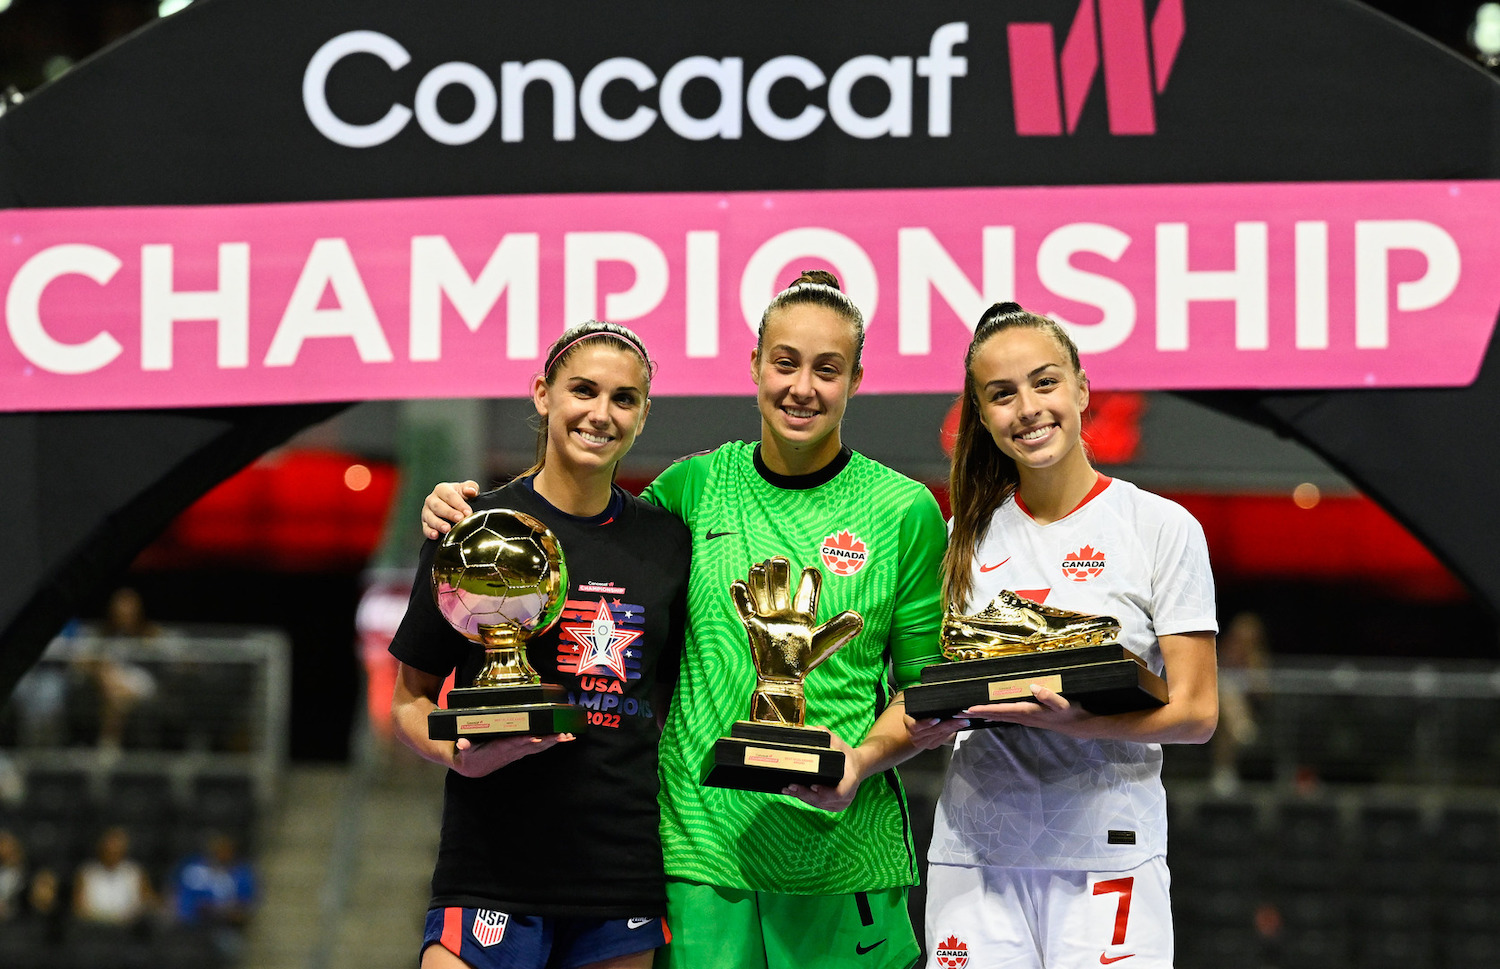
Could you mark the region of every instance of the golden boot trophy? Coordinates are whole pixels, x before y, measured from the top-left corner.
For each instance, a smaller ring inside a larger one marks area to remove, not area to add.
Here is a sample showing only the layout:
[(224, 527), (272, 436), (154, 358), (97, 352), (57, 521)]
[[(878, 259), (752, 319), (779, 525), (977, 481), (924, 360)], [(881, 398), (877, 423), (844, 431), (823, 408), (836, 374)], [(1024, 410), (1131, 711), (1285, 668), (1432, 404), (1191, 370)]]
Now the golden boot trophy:
[(859, 633), (864, 623), (858, 614), (848, 610), (818, 626), (816, 619), (822, 574), (815, 568), (804, 568), (794, 597), (789, 560), (779, 556), (753, 566), (746, 580), (736, 580), (729, 589), (745, 629), (757, 679), (749, 704), (749, 720), (735, 722), (730, 735), (716, 741), (706, 760), (703, 785), (775, 793), (792, 784), (837, 785), (844, 777), (845, 755), (832, 747), (827, 729), (805, 727), (806, 701), (803, 687), (806, 676)]
[(1168, 701), (1166, 682), (1133, 653), (1116, 643), (1121, 627), (1115, 618), (1079, 613), (1031, 602), (1010, 591), (1002, 591), (981, 611), (972, 615), (956, 614), (950, 605), (942, 624), (942, 651), (949, 661), (924, 668), (919, 684), (905, 690), (906, 711), (913, 719), (949, 718), (974, 705), (1032, 700), (1031, 684), (1040, 684), (1094, 714), (1109, 714), (1160, 706)]

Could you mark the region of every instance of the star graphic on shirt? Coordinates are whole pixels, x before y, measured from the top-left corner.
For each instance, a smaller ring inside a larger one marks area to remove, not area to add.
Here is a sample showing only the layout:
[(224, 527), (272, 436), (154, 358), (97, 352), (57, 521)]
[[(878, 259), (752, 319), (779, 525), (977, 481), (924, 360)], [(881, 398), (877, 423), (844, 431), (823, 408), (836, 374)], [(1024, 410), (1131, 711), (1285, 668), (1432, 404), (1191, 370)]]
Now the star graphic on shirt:
[(577, 674), (582, 675), (591, 671), (608, 672), (622, 681), (628, 678), (625, 664), (626, 648), (642, 636), (640, 630), (622, 629), (617, 626), (606, 601), (601, 600), (593, 623), (562, 623), (561, 632), (584, 648), (578, 662)]

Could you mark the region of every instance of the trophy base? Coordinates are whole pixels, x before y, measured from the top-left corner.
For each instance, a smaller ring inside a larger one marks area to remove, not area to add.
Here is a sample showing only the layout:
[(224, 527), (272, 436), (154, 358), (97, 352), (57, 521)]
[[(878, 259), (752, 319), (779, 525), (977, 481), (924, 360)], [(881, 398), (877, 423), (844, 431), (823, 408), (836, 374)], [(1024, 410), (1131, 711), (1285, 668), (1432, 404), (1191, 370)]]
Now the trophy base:
[[(1029, 684), (1036, 683), (1054, 691), (1093, 714), (1104, 715), (1153, 708), (1169, 702), (1166, 681), (1146, 667), (1135, 654), (1116, 644), (1049, 651), (1022, 653), (984, 659), (936, 664), (923, 670), (920, 683), (905, 690), (906, 713), (915, 719), (952, 718), (974, 705), (1032, 700)], [(974, 721), (976, 727), (991, 725), (984, 721)]]
[(836, 785), (844, 778), (845, 754), (831, 747), (828, 731), (819, 729), (740, 721), (732, 726), (730, 736), (718, 739), (706, 758), (701, 785), (774, 794), (791, 784), (812, 785)]
[(461, 688), (450, 690), (447, 698), (448, 708), (431, 711), (428, 716), (429, 738), (435, 740), (455, 740), (461, 737), (482, 740), (498, 736), (528, 735), (533, 736), (580, 732), (586, 727), (587, 711), (580, 707), (567, 703), (567, 689), (553, 684), (528, 684), (510, 686)]

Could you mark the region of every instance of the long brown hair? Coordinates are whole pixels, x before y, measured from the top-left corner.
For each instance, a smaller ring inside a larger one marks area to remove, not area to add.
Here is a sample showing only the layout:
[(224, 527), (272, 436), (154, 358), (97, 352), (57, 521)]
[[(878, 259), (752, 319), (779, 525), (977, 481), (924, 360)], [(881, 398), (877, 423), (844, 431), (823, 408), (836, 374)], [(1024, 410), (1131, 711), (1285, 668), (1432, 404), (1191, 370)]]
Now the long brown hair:
[(943, 562), (944, 601), (957, 610), (963, 608), (973, 590), (972, 560), (996, 510), (1013, 495), (1020, 481), (1016, 463), (1001, 451), (982, 422), (972, 364), (978, 349), (995, 334), (1021, 326), (1049, 332), (1067, 355), (1080, 384), (1087, 383), (1076, 345), (1059, 324), (1047, 317), (1028, 312), (1014, 302), (994, 303), (981, 317), (964, 359), (965, 377), (949, 480), (952, 521), (951, 533)]
[(759, 326), (755, 354), (758, 362), (761, 353), (766, 326), (774, 313), (793, 305), (806, 304), (822, 306), (832, 310), (852, 325), (855, 331), (855, 350), (852, 370), (858, 371), (865, 338), (865, 327), (863, 315), (851, 298), (842, 291), (839, 279), (831, 271), (817, 269), (803, 270), (795, 281), (774, 297), (763, 313)]
[[(649, 385), (655, 371), (655, 364), (651, 360), (641, 338), (629, 328), (610, 322), (592, 320), (567, 329), (551, 346), (545, 358), (542, 376), (548, 388), (553, 384), (558, 370), (576, 351), (580, 344), (604, 340), (613, 341), (640, 358), (646, 381), (643, 391), (649, 396)], [(535, 475), (544, 467), (548, 437), (548, 425), (546, 419), (540, 419), (537, 426), (535, 465), (520, 473), (517, 478)], [(616, 463), (615, 474), (619, 470)]]

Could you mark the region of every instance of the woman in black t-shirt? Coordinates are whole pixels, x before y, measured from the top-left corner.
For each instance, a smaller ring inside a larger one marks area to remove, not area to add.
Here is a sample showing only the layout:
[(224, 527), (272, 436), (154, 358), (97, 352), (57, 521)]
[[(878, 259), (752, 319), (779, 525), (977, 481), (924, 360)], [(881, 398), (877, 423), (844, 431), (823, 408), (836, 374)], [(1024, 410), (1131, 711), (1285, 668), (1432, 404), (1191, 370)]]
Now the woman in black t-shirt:
[(541, 969), (552, 966), (645, 969), (668, 938), (657, 804), (656, 747), (661, 709), (675, 675), (684, 629), (689, 537), (681, 521), (614, 486), (615, 469), (646, 421), (652, 365), (640, 338), (622, 326), (593, 322), (568, 330), (551, 348), (531, 391), (540, 420), (537, 465), (507, 485), (471, 501), (473, 509), (510, 508), (535, 516), (555, 533), (566, 554), (570, 578), (562, 618), (553, 628), (528, 640), (527, 657), (544, 681), (567, 686), (571, 701), (587, 709), (588, 729), (579, 735), (501, 737), (480, 743), (429, 740), (426, 722), (449, 672), (467, 684), (481, 666), (482, 652), (447, 625), (433, 601), (427, 582), (436, 542), (424, 545), (408, 611), (389, 649), (400, 662), (392, 709), (396, 735), (425, 759), (447, 766), (441, 840), (422, 952), (422, 969)]

